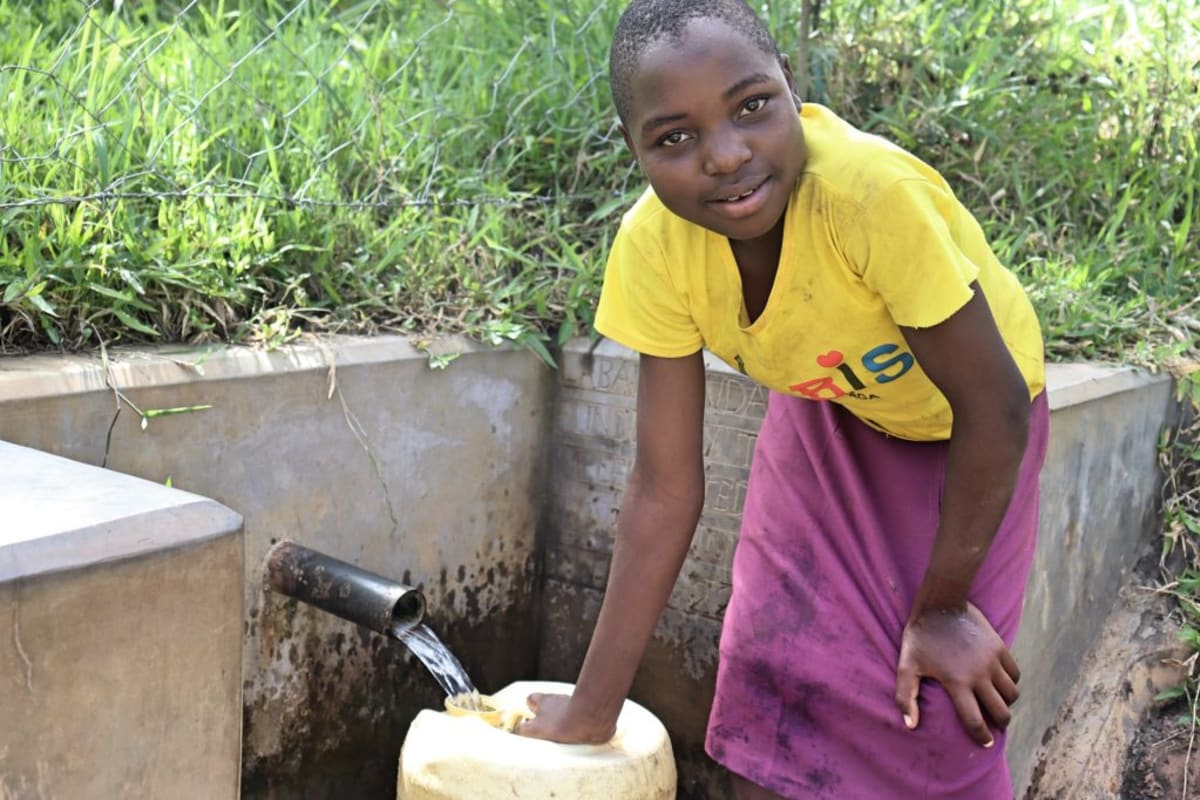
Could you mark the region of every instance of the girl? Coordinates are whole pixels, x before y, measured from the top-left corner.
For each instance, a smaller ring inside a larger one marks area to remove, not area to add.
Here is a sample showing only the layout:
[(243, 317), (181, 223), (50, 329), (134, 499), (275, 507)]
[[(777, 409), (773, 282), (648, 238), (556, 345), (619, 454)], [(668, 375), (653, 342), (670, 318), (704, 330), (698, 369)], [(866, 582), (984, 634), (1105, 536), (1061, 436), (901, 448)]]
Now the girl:
[(937, 172), (897, 147), (854, 129), (825, 108), (795, 100), (791, 71), (759, 19), (741, 0), (635, 0), (619, 21), (610, 55), (610, 78), (624, 137), (651, 186), (624, 218), (609, 259), (595, 327), (640, 353), (636, 460), (624, 494), (605, 602), (572, 697), (531, 696), (535, 716), (519, 732), (562, 742), (605, 742), (688, 549), (703, 503), (702, 433), (705, 379), (702, 346), (772, 390), (754, 457), (722, 635), (716, 689), (706, 742), (707, 752), (732, 772), (738, 798), (1012, 798), (1002, 744), (1020, 673), (1008, 649), (1015, 634), (1037, 528), (1037, 482), (1048, 430), (1041, 339), (1033, 309), (1013, 275), (1000, 266), (976, 223)]

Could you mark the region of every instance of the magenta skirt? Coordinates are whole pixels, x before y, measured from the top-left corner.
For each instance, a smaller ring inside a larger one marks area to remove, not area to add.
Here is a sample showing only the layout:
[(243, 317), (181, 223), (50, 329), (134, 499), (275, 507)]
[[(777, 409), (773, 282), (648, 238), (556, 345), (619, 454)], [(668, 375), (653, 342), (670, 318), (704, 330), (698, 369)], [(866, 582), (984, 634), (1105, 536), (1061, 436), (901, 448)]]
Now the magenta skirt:
[[(995, 731), (997, 746), (986, 750), (968, 738), (945, 691), (934, 681), (921, 682), (919, 729), (907, 730), (893, 700), (901, 632), (930, 555), (937, 528), (947, 444), (911, 442), (877, 433), (840, 407), (772, 393), (757, 443), (733, 569), (733, 590), (722, 632), (716, 690), (706, 741), (707, 753), (726, 768), (786, 798), (853, 800), (1011, 800), (1013, 793), (1004, 752), (1005, 734)], [(1037, 535), (1039, 475), (1048, 438), (1049, 412), (1044, 393), (1033, 401), (1028, 443), (1014, 497), (969, 595), (1010, 647), (1017, 629)]]

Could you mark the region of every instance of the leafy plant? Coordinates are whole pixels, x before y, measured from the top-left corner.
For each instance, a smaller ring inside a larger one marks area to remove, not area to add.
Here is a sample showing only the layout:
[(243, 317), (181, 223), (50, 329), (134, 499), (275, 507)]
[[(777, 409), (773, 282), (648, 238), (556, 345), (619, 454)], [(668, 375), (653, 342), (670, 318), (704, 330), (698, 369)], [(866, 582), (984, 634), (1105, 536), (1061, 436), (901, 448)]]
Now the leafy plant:
[[(1193, 415), (1191, 421), (1165, 434), (1160, 446), (1160, 460), (1165, 473), (1163, 510), (1164, 532), (1160, 562), (1164, 577), (1162, 589), (1174, 598), (1182, 616), (1179, 636), (1190, 654), (1185, 661), (1186, 673), (1183, 683), (1158, 694), (1156, 699), (1165, 706), (1182, 700), (1186, 711), (1178, 720), (1179, 724), (1190, 728), (1192, 741), (1200, 724), (1198, 709), (1200, 702), (1200, 659), (1200, 416)], [(1196, 388), (1200, 381), (1200, 373), (1192, 372), (1179, 381), (1181, 401), (1197, 397)], [(1192, 411), (1200, 410), (1194, 400), (1185, 407)]]

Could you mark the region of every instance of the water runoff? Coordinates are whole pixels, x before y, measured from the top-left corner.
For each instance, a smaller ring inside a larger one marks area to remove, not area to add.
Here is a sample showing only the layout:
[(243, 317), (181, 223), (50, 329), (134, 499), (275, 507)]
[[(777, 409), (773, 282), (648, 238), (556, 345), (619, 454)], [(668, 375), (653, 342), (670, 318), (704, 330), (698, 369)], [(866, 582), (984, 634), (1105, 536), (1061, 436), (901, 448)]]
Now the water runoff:
[(452, 698), (458, 707), (475, 711), (485, 710), (479, 694), (462, 665), (429, 627), (422, 623), (415, 625), (397, 625), (392, 630), (392, 636), (402, 642), (424, 665), (437, 681), (448, 697)]

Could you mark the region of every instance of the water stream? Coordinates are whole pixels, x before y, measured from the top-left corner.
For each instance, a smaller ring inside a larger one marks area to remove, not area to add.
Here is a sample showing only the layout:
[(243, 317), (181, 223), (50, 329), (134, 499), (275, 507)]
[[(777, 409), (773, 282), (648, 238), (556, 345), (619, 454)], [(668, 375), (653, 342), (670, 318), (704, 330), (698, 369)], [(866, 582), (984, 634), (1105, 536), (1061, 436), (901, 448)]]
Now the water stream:
[(449, 697), (457, 698), (456, 705), (469, 710), (483, 710), (483, 705), (478, 692), (462, 665), (426, 624), (419, 624), (414, 626), (396, 626), (392, 631), (392, 635), (404, 644), (426, 667)]

